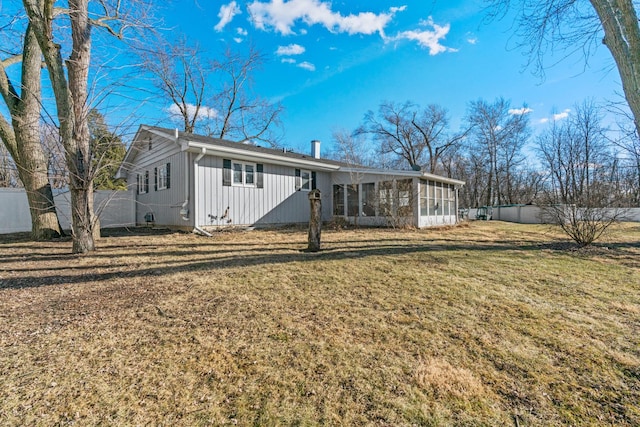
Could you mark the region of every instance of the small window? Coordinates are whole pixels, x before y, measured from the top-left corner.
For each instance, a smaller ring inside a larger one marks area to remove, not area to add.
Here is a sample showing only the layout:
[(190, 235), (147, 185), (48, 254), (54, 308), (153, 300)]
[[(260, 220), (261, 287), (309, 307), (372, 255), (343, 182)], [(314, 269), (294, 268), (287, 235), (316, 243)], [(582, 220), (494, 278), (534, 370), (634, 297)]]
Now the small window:
[(313, 178), (315, 174), (308, 170), (295, 169), (296, 185), (296, 190), (300, 190), (309, 191), (315, 188), (315, 183), (313, 182)]
[(245, 164), (245, 184), (253, 186), (254, 184), (254, 165)]
[(148, 171), (143, 174), (137, 174), (137, 182), (138, 194), (144, 194), (148, 192)]
[(232, 168), (233, 186), (244, 186), (255, 187), (255, 175), (256, 165), (247, 163), (233, 161)]
[(222, 180), (222, 186), (243, 186), (259, 188), (259, 189), (264, 188), (264, 164), (259, 164), (247, 163), (240, 161), (233, 161), (229, 159), (223, 159)]
[(171, 164), (167, 163), (157, 168), (157, 190), (162, 190), (170, 188), (170, 165)]
[(243, 185), (243, 164), (239, 163), (233, 163), (233, 184), (236, 185)]

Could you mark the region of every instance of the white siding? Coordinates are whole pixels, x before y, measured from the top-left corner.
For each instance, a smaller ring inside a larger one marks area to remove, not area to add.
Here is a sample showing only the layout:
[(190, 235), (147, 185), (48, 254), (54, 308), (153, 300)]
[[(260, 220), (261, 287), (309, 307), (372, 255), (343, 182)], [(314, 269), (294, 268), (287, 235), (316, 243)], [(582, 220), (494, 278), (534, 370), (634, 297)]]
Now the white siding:
[[(181, 226), (193, 227), (193, 223), (191, 214), (188, 220), (183, 220), (180, 213), (183, 204), (188, 197), (186, 191), (185, 180), (190, 178), (187, 175), (189, 167), (185, 162), (190, 161), (188, 153), (181, 151), (179, 146), (173, 141), (153, 135), (151, 141), (151, 150), (149, 150), (148, 141), (144, 136), (135, 143), (138, 151), (131, 161), (135, 166), (127, 173), (127, 188), (132, 191), (136, 199), (136, 224), (145, 224), (145, 215), (149, 213), (153, 214), (156, 225)], [(168, 163), (170, 164), (170, 188), (158, 190), (155, 185), (155, 170)], [(149, 191), (144, 194), (138, 194), (137, 181), (138, 173), (144, 176), (145, 172), (149, 172)], [(193, 211), (192, 205), (194, 201), (190, 200), (189, 212)]]
[[(309, 208), (308, 191), (295, 191), (295, 168), (263, 163), (263, 172), (264, 188), (232, 186), (222, 186), (223, 159), (219, 157), (206, 156), (200, 160), (197, 172), (197, 195), (198, 199), (196, 217), (198, 225), (203, 227), (237, 225), (270, 225), (300, 223), (306, 223), (309, 219)], [(330, 177), (328, 173), (316, 172), (316, 184), (322, 195), (323, 205), (323, 219), (327, 220), (331, 218)]]

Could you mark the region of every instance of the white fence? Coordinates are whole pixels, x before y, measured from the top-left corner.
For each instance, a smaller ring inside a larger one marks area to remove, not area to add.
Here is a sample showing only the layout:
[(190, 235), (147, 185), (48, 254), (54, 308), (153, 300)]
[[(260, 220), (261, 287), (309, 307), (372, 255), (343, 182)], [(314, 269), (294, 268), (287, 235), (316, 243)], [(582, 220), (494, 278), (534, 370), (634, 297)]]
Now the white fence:
[[(541, 213), (542, 211), (540, 207), (533, 205), (524, 205), (521, 206), (493, 207), (491, 219), (509, 222), (532, 224), (540, 224), (544, 223)], [(623, 221), (640, 222), (640, 208), (625, 208), (624, 216), (622, 219)], [(468, 218), (472, 220), (476, 218), (477, 209), (470, 209)]]
[[(132, 191), (111, 191), (102, 190), (94, 192), (94, 208), (100, 219), (101, 228), (107, 228), (131, 226), (135, 226), (135, 196)], [(0, 188), (0, 234), (31, 231), (31, 218), (25, 189)], [(71, 227), (70, 193), (66, 192), (54, 196), (55, 205), (62, 228), (69, 231)]]

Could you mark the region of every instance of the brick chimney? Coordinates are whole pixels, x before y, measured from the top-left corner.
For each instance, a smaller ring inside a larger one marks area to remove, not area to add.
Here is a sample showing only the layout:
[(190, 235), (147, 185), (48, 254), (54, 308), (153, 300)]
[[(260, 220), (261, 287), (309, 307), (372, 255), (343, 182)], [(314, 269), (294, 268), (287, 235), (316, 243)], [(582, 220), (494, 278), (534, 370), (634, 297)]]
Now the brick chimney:
[(316, 159), (320, 159), (320, 144), (321, 144), (319, 140), (312, 140), (311, 143), (311, 156)]

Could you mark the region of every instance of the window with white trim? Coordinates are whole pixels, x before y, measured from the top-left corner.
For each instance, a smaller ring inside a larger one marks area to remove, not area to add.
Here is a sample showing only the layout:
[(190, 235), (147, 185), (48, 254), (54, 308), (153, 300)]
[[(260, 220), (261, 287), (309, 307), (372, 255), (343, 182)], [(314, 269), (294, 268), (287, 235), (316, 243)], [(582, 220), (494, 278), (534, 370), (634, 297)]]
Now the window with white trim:
[(149, 189), (149, 172), (145, 170), (144, 174), (137, 174), (137, 182), (138, 194), (143, 194), (148, 193)]
[(242, 186), (255, 187), (255, 177), (256, 165), (252, 163), (247, 163), (243, 162), (233, 161), (232, 164), (232, 186)]
[(312, 186), (311, 185), (312, 176), (311, 171), (307, 170), (301, 170), (301, 189), (303, 190), (310, 191)]
[(168, 164), (164, 164), (157, 168), (158, 177), (157, 184), (157, 189), (159, 190), (163, 190), (169, 188), (169, 177)]

